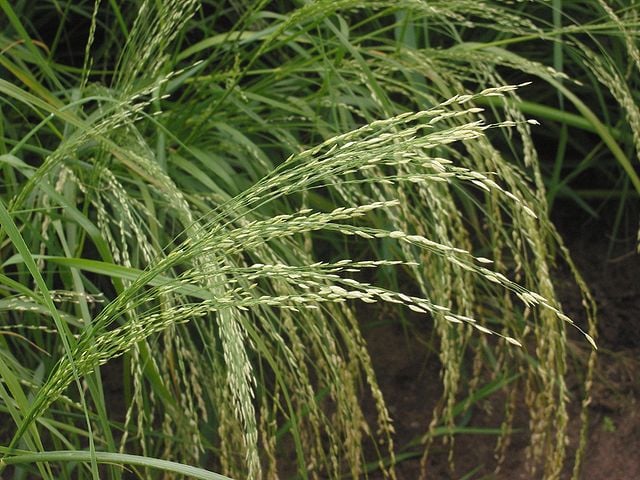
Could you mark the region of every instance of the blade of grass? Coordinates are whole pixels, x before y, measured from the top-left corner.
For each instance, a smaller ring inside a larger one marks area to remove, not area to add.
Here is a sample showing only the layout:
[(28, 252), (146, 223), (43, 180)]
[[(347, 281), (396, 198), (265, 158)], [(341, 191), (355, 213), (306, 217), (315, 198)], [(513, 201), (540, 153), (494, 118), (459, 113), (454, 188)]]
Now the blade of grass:
[(16, 465), (47, 462), (89, 462), (94, 460), (101, 464), (132, 465), (155, 469), (201, 480), (231, 480), (229, 477), (200, 468), (166, 460), (122, 453), (98, 452), (91, 452), (78, 450), (41, 452), (33, 453), (22, 453), (10, 455), (8, 449), (0, 447), (0, 451), (4, 451), (5, 455), (3, 462), (7, 465)]

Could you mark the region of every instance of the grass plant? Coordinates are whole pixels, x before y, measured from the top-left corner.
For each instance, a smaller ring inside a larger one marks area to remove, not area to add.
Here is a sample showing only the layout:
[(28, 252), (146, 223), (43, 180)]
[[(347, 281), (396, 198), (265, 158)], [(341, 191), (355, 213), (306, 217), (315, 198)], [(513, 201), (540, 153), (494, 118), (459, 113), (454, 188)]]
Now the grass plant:
[[(209, 2), (179, 0), (0, 2), (5, 27), (0, 32), (0, 312), (3, 320), (0, 332), (0, 468), (19, 478), (128, 478), (130, 471), (139, 477), (248, 478), (360, 478), (375, 465), (393, 479), (397, 450), (392, 419), (377, 381), (358, 317), (357, 302), (393, 304), (422, 318), (413, 328), (433, 328), (442, 371), (443, 396), (431, 419), (426, 419), (420, 450), (425, 471), (432, 442), (445, 435), (452, 447), (460, 413), (498, 387), (506, 393), (505, 414), (496, 439), (497, 469), (507, 456), (516, 402), (523, 400), (529, 413), (529, 468), (546, 478), (559, 478), (567, 463), (567, 327), (578, 329), (595, 348), (594, 302), (549, 218), (549, 207), (562, 191), (585, 203), (563, 175), (567, 167), (596, 170), (602, 157), (616, 161), (616, 179), (640, 192), (635, 158), (640, 150), (640, 117), (636, 91), (640, 61), (637, 50), (638, 12), (632, 2), (572, 4), (540, 2), (417, 1)], [(584, 294), (586, 316), (577, 324), (565, 315), (556, 296), (552, 272), (557, 261), (567, 263)], [(541, 162), (536, 140), (550, 132), (535, 119), (559, 127), (556, 152)], [(595, 352), (586, 367), (583, 410), (585, 416)], [(363, 397), (375, 406), (375, 419), (364, 415)], [(564, 159), (566, 151), (582, 153), (576, 167)], [(572, 467), (577, 479), (585, 434)]]

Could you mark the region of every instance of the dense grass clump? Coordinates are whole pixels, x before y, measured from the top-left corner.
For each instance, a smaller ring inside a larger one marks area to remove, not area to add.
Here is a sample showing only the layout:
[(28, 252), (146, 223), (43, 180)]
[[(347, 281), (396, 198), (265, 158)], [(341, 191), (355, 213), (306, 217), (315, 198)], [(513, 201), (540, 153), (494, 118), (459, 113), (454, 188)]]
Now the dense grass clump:
[[(173, 0), (118, 2), (0, 2), (4, 22), (0, 37), (0, 222), (0, 418), (0, 469), (47, 478), (127, 477), (120, 465), (143, 477), (170, 476), (258, 478), (277, 478), (295, 471), (304, 478), (358, 478), (373, 467), (394, 478), (394, 424), (377, 381), (357, 313), (359, 303), (397, 303), (398, 321), (412, 311), (412, 328), (432, 329), (442, 369), (443, 399), (426, 423), (421, 447), (424, 468), (437, 427), (447, 427), (452, 445), (458, 404), (498, 377), (504, 379), (505, 416), (496, 444), (497, 469), (506, 457), (516, 404), (525, 402), (529, 419), (529, 465), (546, 478), (558, 478), (567, 462), (567, 327), (576, 328), (595, 347), (592, 301), (548, 215), (557, 195), (569, 195), (588, 207), (564, 172), (598, 170), (600, 158), (615, 160), (610, 188), (640, 189), (632, 158), (640, 155), (638, 14), (630, 3), (589, 2), (589, 7), (546, 2), (408, 1), (220, 2)], [(584, 296), (586, 315), (577, 325), (564, 314), (555, 293), (552, 271), (557, 261), (568, 264)], [(593, 353), (583, 375), (585, 413), (594, 359)], [(552, 148), (537, 149), (537, 140), (549, 134), (544, 119), (554, 132)], [(566, 151), (582, 154), (579, 166), (563, 163)], [(375, 405), (375, 419), (364, 416), (363, 398)], [(578, 475), (583, 442), (575, 455), (574, 476)]]

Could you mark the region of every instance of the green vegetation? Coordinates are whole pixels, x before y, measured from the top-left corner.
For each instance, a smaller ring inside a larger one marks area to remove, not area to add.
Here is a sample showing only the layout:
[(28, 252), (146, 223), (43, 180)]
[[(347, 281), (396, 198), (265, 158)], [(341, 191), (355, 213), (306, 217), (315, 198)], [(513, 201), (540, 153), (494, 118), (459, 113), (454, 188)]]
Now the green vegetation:
[[(419, 442), (423, 466), (435, 437), (448, 436), (450, 446), (458, 433), (457, 416), (498, 389), (505, 394), (504, 423), (495, 434), (497, 466), (506, 458), (517, 402), (524, 402), (529, 418), (529, 465), (551, 480), (570, 467), (578, 475), (586, 431), (572, 466), (567, 466), (567, 331), (575, 328), (595, 347), (594, 305), (548, 215), (557, 196), (569, 196), (591, 212), (587, 196), (571, 183), (580, 172), (607, 172), (607, 191), (620, 203), (617, 226), (625, 219), (624, 204), (640, 186), (634, 159), (640, 154), (638, 11), (633, 2), (367, 1), (222, 2), (186, 0), (86, 1), (56, 0), (37, 2), (0, 0), (0, 174), (0, 469), (18, 478), (107, 478), (179, 476), (198, 478), (254, 478), (357, 478), (372, 468), (392, 477), (397, 456), (392, 419), (377, 381), (357, 314), (363, 303), (389, 303), (407, 328), (431, 329), (442, 368), (443, 395)], [(557, 261), (567, 263), (583, 293), (587, 320), (578, 325), (561, 312), (551, 273)], [(583, 373), (584, 418), (596, 349)], [(364, 399), (375, 406), (375, 416), (364, 416)]]

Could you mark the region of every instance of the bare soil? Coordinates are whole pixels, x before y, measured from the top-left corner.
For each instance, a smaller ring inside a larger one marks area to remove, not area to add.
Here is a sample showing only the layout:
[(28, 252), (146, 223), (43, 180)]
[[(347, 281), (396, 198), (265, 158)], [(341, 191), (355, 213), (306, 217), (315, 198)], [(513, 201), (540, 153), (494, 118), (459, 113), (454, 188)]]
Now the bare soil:
[[(588, 414), (589, 430), (588, 443), (580, 475), (583, 480), (627, 480), (640, 479), (640, 381), (637, 376), (640, 371), (640, 255), (636, 251), (635, 231), (613, 240), (605, 235), (611, 226), (574, 218), (568, 214), (555, 219), (597, 303), (599, 323), (598, 332), (598, 359)], [(420, 472), (420, 448), (416, 440), (426, 431), (435, 404), (441, 393), (437, 355), (425, 348), (426, 340), (414, 328), (407, 332), (396, 322), (390, 321), (365, 331), (382, 390), (395, 420), (397, 447), (405, 447), (406, 458), (401, 456), (397, 470), (399, 480), (417, 479)], [(435, 443), (429, 458), (428, 479), (542, 479), (541, 473), (533, 474), (526, 470), (526, 449), (528, 442), (526, 410), (524, 404), (515, 415), (515, 426), (521, 430), (513, 435), (506, 460), (499, 471), (495, 471), (494, 451), (497, 435), (467, 434), (456, 436), (454, 451), (455, 467), (451, 470), (448, 459), (449, 447), (439, 442)], [(568, 381), (572, 388), (567, 469), (562, 478), (571, 478), (571, 466), (575, 453), (580, 423), (581, 376), (590, 348), (583, 338), (575, 334), (570, 341), (572, 372)], [(482, 427), (499, 428), (502, 417), (504, 398), (497, 394), (476, 405), (467, 425)], [(584, 317), (578, 292), (567, 271), (561, 269), (556, 273), (564, 309), (579, 322)]]

